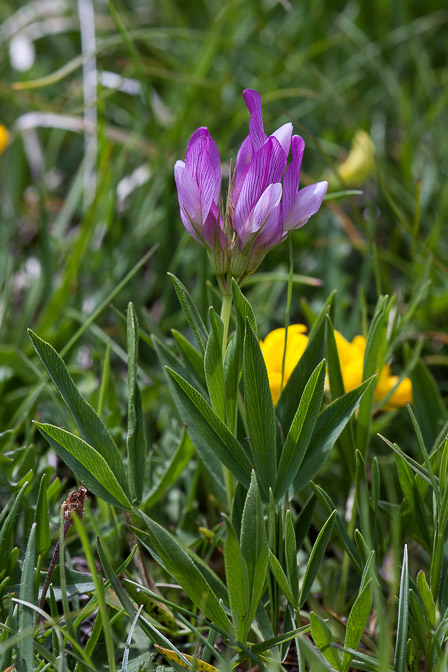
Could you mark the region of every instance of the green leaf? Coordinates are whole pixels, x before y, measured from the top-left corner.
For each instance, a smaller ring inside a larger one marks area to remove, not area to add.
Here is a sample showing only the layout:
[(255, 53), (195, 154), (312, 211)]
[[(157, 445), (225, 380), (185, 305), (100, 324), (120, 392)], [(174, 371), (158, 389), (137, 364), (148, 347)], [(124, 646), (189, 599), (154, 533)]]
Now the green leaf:
[(245, 641), (247, 630), (251, 596), (249, 586), (249, 578), (247, 569), (247, 565), (242, 555), (238, 539), (234, 528), (230, 520), (226, 519), (226, 525), (227, 535), (224, 550), (226, 576), (226, 580), (233, 623), (235, 630), (236, 636), (239, 641)]
[(408, 622), (409, 579), (408, 570), (408, 555), (407, 544), (404, 548), (402, 571), (401, 574), (399, 595), (398, 612), (397, 630), (394, 663), (394, 672), (405, 672), (406, 654)]
[(190, 557), (168, 531), (141, 512), (146, 528), (145, 536), (150, 550), (155, 553), (155, 560), (161, 559), (165, 568), (176, 580), (196, 606), (214, 623), (231, 636), (233, 636), (233, 628), (216, 596), (207, 582)]
[(330, 389), (332, 400), (336, 399), (343, 395), (345, 390), (340, 365), (338, 352), (334, 332), (334, 328), (330, 316), (327, 314), (326, 321), (326, 348), (325, 346), (329, 381)]
[[(168, 371), (170, 369), (174, 370), (179, 376), (201, 392), (200, 386), (193, 380), (188, 372), (180, 362), (163, 343), (153, 336), (153, 342), (158, 358), (164, 369), (165, 376), (180, 419), (183, 423), (188, 424), (188, 432), (192, 440), (196, 450), (204, 465), (210, 474), (214, 483), (216, 495), (220, 501), (225, 502), (227, 498), (223, 480), (222, 465), (216, 454), (209, 444), (208, 438), (204, 438), (202, 434), (191, 420), (192, 420), (188, 407), (186, 409), (182, 401), (183, 395), (179, 395), (179, 388)], [(206, 394), (205, 388), (202, 394)]]
[(249, 487), (250, 480), (251, 464), (241, 445), (235, 437), (198, 391), (174, 371), (167, 367), (167, 371), (174, 382), (177, 394), (184, 409), (189, 423), (193, 425), (221, 461), (245, 487)]
[(298, 606), (298, 601), (293, 594), (292, 589), (287, 578), (283, 569), (280, 563), (273, 553), (269, 550), (269, 566), (277, 582), (284, 594), (289, 603), (296, 609)]
[(319, 414), (308, 450), (294, 483), (294, 488), (297, 493), (313, 479), (326, 460), (330, 451), (354, 412), (360, 400), (374, 379), (370, 378), (355, 389), (334, 401)]
[[(18, 672), (34, 672), (33, 649), (33, 635), (34, 615), (33, 611), (23, 604), (20, 604), (18, 621), (19, 627), (19, 632), (24, 635), (19, 644), (19, 659), (17, 663)], [(19, 596), (22, 601), (33, 604), (35, 599), (34, 592), (34, 571), (36, 523), (31, 526), (22, 571)]]
[(34, 519), (37, 524), (36, 541), (36, 550), (38, 554), (45, 555), (49, 550), (51, 543), (50, 529), (48, 512), (47, 493), (47, 475), (43, 474), (40, 483)]
[[(311, 494), (301, 510), (295, 521), (294, 525), (296, 537), (296, 546), (300, 549), (305, 539), (311, 525), (315, 505), (317, 500), (315, 494)], [(330, 513), (336, 507), (334, 507), (328, 512)]]
[[(387, 320), (392, 303), (392, 301), (386, 296), (380, 298), (368, 332), (364, 358), (363, 373), (363, 380), (366, 380), (373, 376), (377, 373), (378, 367), (382, 365), (381, 357), (384, 355)], [(357, 430), (356, 437), (357, 447), (363, 456), (365, 455), (370, 438), (372, 414), (374, 395), (374, 386), (371, 386), (364, 396), (360, 404), (357, 420)]]
[(268, 562), (268, 547), (262, 506), (255, 472), (252, 472), (251, 482), (248, 490), (242, 516), (240, 541), (241, 553), (246, 564), (249, 581), (250, 601), (250, 607), (247, 619), (248, 629), (254, 618), (260, 600), (263, 594), (266, 581)]
[(237, 418), (238, 388), (241, 375), (241, 362), (242, 358), (239, 349), (238, 337), (236, 333), (228, 344), (225, 355), (223, 366), (223, 374), (225, 395), (226, 421), (227, 426), (236, 432)]
[(419, 539), (428, 550), (431, 548), (431, 537), (429, 529), (429, 522), (426, 515), (424, 504), (415, 479), (410, 468), (400, 455), (395, 454), (396, 464), (400, 485), (411, 512), (413, 520), (415, 523), (419, 533)]
[(304, 458), (315, 427), (319, 412), (321, 407), (326, 373), (324, 359), (313, 372), (303, 392), (300, 402), (284, 444), (281, 454), (275, 486), (274, 495), (277, 502), (279, 501), (295, 478)]
[(184, 429), (177, 448), (168, 465), (162, 475), (158, 480), (156, 484), (147, 497), (144, 502), (144, 508), (147, 511), (173, 486), (194, 455), (194, 447), (190, 438), (189, 438), (185, 428)]
[(224, 393), (223, 366), (222, 355), (223, 324), (211, 306), (209, 312), (211, 328), (204, 357), (204, 368), (208, 392), (213, 410), (224, 422), (226, 411)]
[(171, 332), (181, 353), (186, 361), (191, 365), (201, 381), (205, 384), (203, 355), (186, 339), (184, 335), (175, 329), (172, 329)]
[(187, 322), (192, 330), (198, 345), (202, 354), (206, 353), (205, 352), (208, 338), (208, 334), (201, 317), (190, 294), (182, 283), (177, 277), (170, 273), (168, 273), (173, 282), (175, 290), (182, 308), (184, 312)]
[(41, 339), (29, 329), (29, 335), (35, 349), (52, 380), (70, 411), (81, 435), (85, 442), (94, 447), (99, 454), (105, 459), (119, 482), (124, 483), (126, 479), (122, 458), (115, 443), (103, 422), (91, 406), (82, 396), (77, 389), (61, 357), (52, 346)]
[(236, 281), (232, 277), (232, 295), (237, 317), (237, 331), (239, 331), (241, 335), (241, 348), (242, 346), (242, 340), (244, 336), (246, 325), (246, 320), (249, 320), (250, 325), (255, 335), (257, 336), (257, 324), (254, 312), (251, 305), (242, 292)]
[(285, 553), (286, 567), (290, 585), (294, 598), (294, 604), (298, 604), (299, 592), (299, 582), (298, 571), (297, 554), (296, 535), (290, 509), (289, 511), (287, 509), (285, 519)]
[(276, 428), (274, 410), (269, 384), (267, 370), (259, 343), (247, 319), (244, 343), (243, 368), (244, 380), (244, 398), (246, 417), (249, 433), (252, 456), (255, 469), (264, 501), (268, 500), (269, 487), (274, 488), (277, 469), (276, 456)]
[[(343, 648), (356, 650), (360, 642), (368, 620), (372, 604), (372, 581), (369, 580), (358, 596), (353, 605), (348, 618), (347, 623), (345, 640)], [(345, 672), (348, 668), (352, 659), (352, 655), (344, 651), (342, 663), (342, 667)]]
[(143, 422), (143, 416), (140, 391), (137, 381), (139, 329), (138, 320), (133, 304), (129, 302), (127, 316), (128, 375), (128, 419), (127, 442), (128, 472), (128, 481), (133, 503), (139, 504), (142, 498), (145, 480), (147, 448)]
[(34, 421), (39, 430), (47, 439), (57, 453), (89, 490), (111, 504), (132, 511), (132, 505), (124, 488), (119, 482), (104, 457), (91, 446), (81, 439), (73, 434), (55, 426)]
[(306, 349), (288, 380), (276, 405), (276, 414), (284, 435), (288, 433), (292, 422), (296, 414), (298, 401), (302, 396), (304, 390), (313, 372), (322, 360), (324, 355), (325, 322), (322, 315), (322, 319), (318, 318), (317, 329), (312, 337), (310, 335)]
[(333, 511), (322, 528), (316, 540), (307, 564), (300, 593), (299, 603), (299, 607), (302, 608), (307, 598), (322, 561), (328, 543), (334, 526), (335, 518), (337, 512)]
[[(336, 514), (336, 524), (338, 533), (343, 544), (355, 567), (359, 573), (362, 573), (362, 567), (358, 552), (355, 545), (348, 534), (339, 513)], [(336, 509), (335, 505), (327, 493), (319, 486), (312, 482), (310, 484), (314, 491), (322, 506), (326, 511), (329, 514)]]
[(333, 645), (335, 642), (332, 632), (324, 621), (316, 614), (314, 612), (310, 612), (310, 618), (311, 632), (314, 643), (321, 653), (336, 670), (341, 670), (341, 663), (339, 655), (336, 649)]
[(428, 629), (429, 632), (434, 626), (436, 617), (436, 608), (432, 592), (427, 582), (425, 574), (423, 570), (420, 570), (417, 575), (417, 585), (420, 596), (424, 605)]

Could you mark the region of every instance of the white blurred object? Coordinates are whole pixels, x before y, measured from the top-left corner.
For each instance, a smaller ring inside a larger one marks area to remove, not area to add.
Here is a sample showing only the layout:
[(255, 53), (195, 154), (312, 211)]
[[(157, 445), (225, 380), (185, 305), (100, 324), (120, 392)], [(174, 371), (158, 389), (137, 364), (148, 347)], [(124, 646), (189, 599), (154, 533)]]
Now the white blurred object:
[(149, 166), (145, 163), (137, 168), (129, 175), (120, 180), (117, 186), (118, 210), (121, 212), (124, 208), (125, 201), (130, 194), (137, 188), (146, 183), (149, 179), (151, 174)]
[(13, 36), (9, 45), (9, 55), (12, 68), (20, 72), (26, 72), (33, 66), (35, 59), (35, 48), (33, 43), (26, 34), (24, 31)]

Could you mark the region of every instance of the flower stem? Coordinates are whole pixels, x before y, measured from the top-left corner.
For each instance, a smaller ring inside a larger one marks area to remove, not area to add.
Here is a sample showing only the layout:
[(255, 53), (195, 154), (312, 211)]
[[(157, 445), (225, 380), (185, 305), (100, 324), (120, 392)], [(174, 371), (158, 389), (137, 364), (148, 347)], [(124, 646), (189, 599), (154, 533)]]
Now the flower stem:
[[(223, 323), (222, 359), (224, 363), (227, 346), (232, 300), (232, 294), (228, 291), (223, 291), (222, 305), (220, 317)], [(224, 481), (226, 490), (229, 513), (231, 512), (235, 487), (233, 475), (223, 463), (222, 468)], [(231, 427), (229, 429), (233, 432), (235, 428)]]

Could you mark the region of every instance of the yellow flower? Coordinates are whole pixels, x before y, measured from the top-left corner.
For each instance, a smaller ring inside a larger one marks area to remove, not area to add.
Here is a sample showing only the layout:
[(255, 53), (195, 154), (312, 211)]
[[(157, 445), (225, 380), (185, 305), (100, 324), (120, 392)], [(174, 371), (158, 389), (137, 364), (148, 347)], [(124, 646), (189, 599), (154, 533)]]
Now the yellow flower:
[[(352, 342), (348, 342), (339, 332), (335, 331), (335, 338), (345, 392), (349, 392), (361, 384), (362, 380), (364, 359), (366, 344), (366, 339), (360, 335), (355, 336)], [(279, 328), (269, 333), (264, 341), (260, 341), (260, 345), (267, 369), (270, 388), (274, 404), (278, 401), (280, 394), (285, 337), (285, 328)], [(285, 360), (283, 386), (285, 386), (290, 376), (301, 357), (308, 343), (308, 338), (305, 334), (306, 326), (299, 324), (289, 326)], [(384, 408), (388, 410), (393, 410), (412, 402), (412, 384), (409, 378), (404, 378), (393, 393)], [(377, 401), (383, 400), (397, 384), (399, 377), (391, 374), (390, 366), (386, 364), (382, 370), (375, 387), (374, 396)]]
[[(260, 345), (267, 369), (271, 392), (274, 404), (276, 404), (280, 395), (283, 357), (285, 349), (285, 328), (278, 328), (268, 334), (264, 341), (260, 341)], [(305, 349), (308, 342), (308, 337), (303, 334), (306, 332), (306, 326), (299, 324), (289, 325), (287, 338), (283, 384), (284, 387), (301, 357)]]
[[(359, 186), (366, 182), (373, 172), (374, 168), (374, 146), (369, 134), (362, 130), (358, 130), (353, 139), (351, 149), (345, 161), (336, 168), (337, 176), (342, 183), (348, 186)], [(340, 186), (339, 182), (334, 175), (329, 177), (329, 184), (331, 188)]]
[(0, 154), (2, 154), (8, 145), (10, 140), (10, 136), (8, 131), (5, 126), (4, 126), (0, 124)]
[[(353, 341), (350, 344), (339, 332), (335, 331), (335, 337), (345, 391), (349, 392), (362, 383), (364, 357), (366, 346), (366, 341), (364, 337), (359, 335), (354, 337)], [(407, 402), (412, 403), (412, 384), (409, 378), (405, 378), (400, 384), (391, 396), (385, 406), (385, 410), (392, 410), (404, 406)], [(391, 374), (390, 366), (386, 364), (382, 370), (375, 387), (374, 396), (377, 401), (384, 399), (398, 382), (399, 377)]]

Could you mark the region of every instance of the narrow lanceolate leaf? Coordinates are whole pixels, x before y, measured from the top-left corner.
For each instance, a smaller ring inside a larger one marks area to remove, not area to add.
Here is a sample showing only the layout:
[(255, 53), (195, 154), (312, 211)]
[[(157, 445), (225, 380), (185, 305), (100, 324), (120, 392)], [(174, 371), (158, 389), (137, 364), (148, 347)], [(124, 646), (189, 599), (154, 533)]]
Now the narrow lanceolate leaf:
[(224, 393), (222, 350), (223, 327), (222, 322), (211, 306), (209, 313), (210, 317), (211, 328), (204, 357), (204, 366), (206, 381), (212, 407), (218, 416), (224, 421), (226, 411)]
[(325, 323), (323, 317), (318, 319), (318, 326), (314, 336), (310, 337), (306, 348), (303, 354), (287, 382), (276, 406), (276, 415), (284, 433), (286, 436), (296, 413), (298, 400), (300, 400), (306, 385), (315, 369), (322, 360), (324, 356), (324, 347)]
[(335, 518), (337, 512), (334, 511), (327, 520), (319, 534), (314, 545), (306, 567), (305, 573), (299, 599), (299, 606), (302, 608), (310, 591), (315, 578), (319, 569), (334, 526)]
[(294, 603), (298, 603), (299, 591), (298, 564), (297, 561), (297, 550), (296, 535), (290, 510), (287, 510), (285, 520), (285, 555), (287, 572), (292, 591), (294, 598)]
[(417, 585), (419, 593), (424, 605), (428, 628), (428, 631), (434, 627), (436, 615), (436, 608), (432, 592), (427, 582), (425, 574), (423, 570), (419, 570), (417, 577)]
[[(385, 331), (387, 324), (387, 320), (392, 303), (386, 295), (378, 301), (377, 307), (368, 332), (363, 367), (363, 381), (376, 374), (379, 365), (382, 364), (381, 358), (384, 354)], [(364, 455), (370, 438), (370, 433), (374, 395), (374, 387), (372, 386), (365, 394), (360, 404), (357, 421), (357, 433), (356, 437), (358, 450)]]
[(174, 371), (167, 367), (167, 371), (174, 383), (176, 392), (185, 411), (186, 418), (197, 430), (221, 461), (245, 487), (249, 487), (250, 479), (251, 465), (247, 456), (240, 443), (210, 406), (201, 394), (184, 379)]
[(311, 437), (313, 433), (321, 406), (325, 379), (325, 359), (315, 369), (306, 385), (297, 410), (284, 444), (280, 459), (274, 493), (275, 499), (279, 501), (293, 481), (299, 470), (306, 453)]
[(232, 278), (232, 294), (237, 316), (237, 328), (241, 333), (241, 337), (243, 337), (245, 330), (246, 320), (249, 320), (250, 325), (255, 335), (257, 335), (257, 325), (255, 315), (251, 305), (242, 292), (236, 281)]
[(267, 501), (269, 488), (274, 488), (277, 470), (276, 455), (276, 427), (274, 411), (266, 367), (258, 341), (248, 321), (247, 320), (244, 342), (243, 369), (244, 381), (244, 396), (246, 419), (250, 436), (250, 443), (253, 461), (257, 477), (264, 500)]
[(311, 611), (310, 618), (311, 632), (314, 643), (316, 646), (327, 660), (337, 671), (342, 669), (339, 655), (337, 649), (333, 645), (335, 642), (332, 632), (327, 625), (318, 615)]
[(306, 485), (312, 480), (326, 460), (330, 451), (354, 412), (360, 400), (374, 379), (372, 377), (353, 390), (334, 401), (319, 414), (306, 456), (294, 481), (294, 488), (296, 492)]
[[(361, 640), (362, 635), (366, 626), (372, 604), (372, 584), (370, 579), (359, 594), (353, 605), (347, 622), (344, 648), (349, 649), (356, 650)], [(352, 658), (352, 655), (345, 651), (343, 655), (342, 666), (344, 672), (348, 669)]]
[(326, 322), (326, 342), (325, 346), (329, 383), (332, 401), (343, 395), (345, 391), (341, 370), (335, 337), (334, 334), (334, 328), (330, 317), (327, 315)]
[[(19, 659), (17, 667), (20, 672), (34, 672), (33, 655), (33, 629), (35, 613), (24, 604), (19, 604), (19, 632), (25, 634), (19, 643)], [(27, 545), (22, 571), (22, 575), (20, 585), (20, 600), (34, 604), (34, 572), (36, 523), (34, 523), (31, 529)]]
[(43, 424), (35, 421), (36, 426), (61, 458), (72, 470), (88, 489), (101, 498), (110, 503), (121, 508), (132, 510), (132, 505), (123, 486), (117, 479), (104, 457), (91, 446), (81, 439), (67, 431), (49, 424)]
[(173, 282), (175, 290), (187, 321), (194, 334), (197, 343), (203, 355), (205, 352), (208, 338), (208, 334), (203, 322), (191, 296), (183, 284), (177, 277), (170, 273), (168, 273)]
[(122, 459), (117, 447), (103, 422), (91, 406), (82, 396), (77, 389), (63, 360), (53, 347), (41, 339), (29, 329), (28, 332), (32, 343), (54, 384), (60, 393), (72, 415), (82, 438), (90, 445), (95, 447), (96, 451), (102, 455), (119, 481), (124, 482), (126, 477)]
[(40, 484), (34, 520), (37, 524), (36, 541), (36, 553), (45, 555), (49, 549), (51, 544), (48, 510), (47, 495), (47, 475), (43, 474)]
[(408, 556), (407, 545), (405, 545), (403, 557), (403, 562), (400, 583), (397, 629), (394, 664), (394, 672), (404, 672), (406, 659), (407, 634), (408, 626), (408, 598), (409, 585), (408, 562)]
[(250, 598), (249, 579), (246, 562), (242, 556), (238, 538), (231, 521), (227, 519), (226, 524), (227, 533), (224, 551), (226, 579), (232, 618), (236, 636), (239, 641), (244, 641), (246, 636), (248, 621), (248, 617), (250, 606)]
[(262, 506), (255, 472), (252, 472), (251, 483), (247, 495), (242, 516), (240, 542), (241, 552), (246, 564), (249, 579), (250, 599), (250, 608), (248, 616), (248, 627), (252, 623), (260, 600), (264, 592), (268, 563), (268, 547)]
[(298, 602), (293, 593), (291, 587), (287, 578), (280, 563), (273, 553), (270, 550), (269, 555), (269, 567), (277, 582), (289, 603), (295, 608), (299, 607), (298, 606)]
[(160, 559), (166, 569), (176, 580), (196, 606), (215, 624), (231, 636), (234, 636), (233, 628), (221, 605), (210, 586), (187, 553), (168, 531), (141, 512), (142, 517), (146, 526), (145, 539), (149, 548), (155, 555), (156, 560)]
[(128, 420), (127, 443), (128, 469), (128, 482), (133, 502), (139, 504), (142, 498), (145, 479), (145, 473), (147, 450), (143, 422), (143, 416), (140, 391), (137, 381), (139, 328), (136, 313), (133, 304), (129, 302), (127, 316), (128, 375)]

